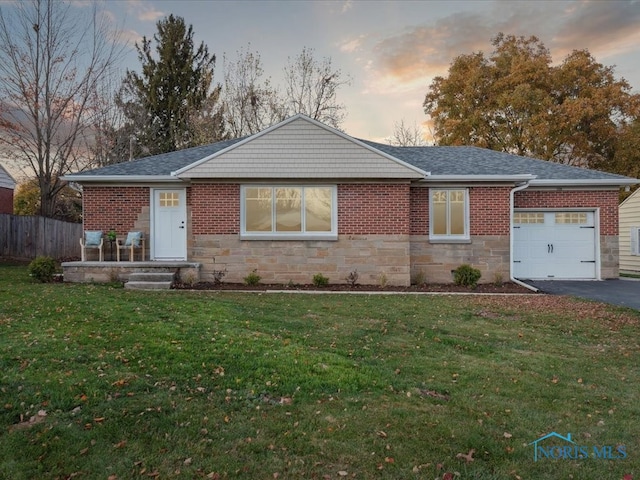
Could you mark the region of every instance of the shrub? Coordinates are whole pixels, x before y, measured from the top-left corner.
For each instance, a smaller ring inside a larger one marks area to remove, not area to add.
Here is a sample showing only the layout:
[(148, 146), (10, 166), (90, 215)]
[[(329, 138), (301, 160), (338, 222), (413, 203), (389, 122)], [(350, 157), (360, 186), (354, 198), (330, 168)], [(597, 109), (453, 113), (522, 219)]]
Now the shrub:
[(244, 283), (249, 286), (253, 286), (258, 285), (261, 279), (261, 276), (257, 274), (257, 269), (255, 269), (245, 277), (244, 278)]
[(313, 276), (313, 285), (317, 287), (326, 287), (329, 283), (329, 279), (320, 273), (319, 273)]
[(422, 269), (421, 269), (416, 272), (412, 282), (415, 285), (419, 286), (423, 286), (426, 282), (426, 275), (424, 270)]
[[(222, 270), (216, 270), (214, 269), (212, 273), (213, 278), (213, 282), (215, 285), (219, 285), (223, 283), (223, 280), (227, 273), (227, 269)], [(259, 282), (260, 278), (256, 281), (256, 285)]]
[(31, 276), (37, 280), (44, 283), (52, 282), (56, 271), (56, 263), (51, 257), (45, 256), (39, 256), (30, 263), (28, 269)]
[(463, 264), (454, 270), (454, 281), (456, 285), (460, 285), (469, 287), (474, 288), (477, 286), (478, 281), (481, 277), (481, 273), (479, 269), (474, 268), (467, 264)]
[(359, 277), (357, 270), (353, 270), (355, 271), (350, 272), (345, 279), (348, 284), (352, 287), (356, 287)]

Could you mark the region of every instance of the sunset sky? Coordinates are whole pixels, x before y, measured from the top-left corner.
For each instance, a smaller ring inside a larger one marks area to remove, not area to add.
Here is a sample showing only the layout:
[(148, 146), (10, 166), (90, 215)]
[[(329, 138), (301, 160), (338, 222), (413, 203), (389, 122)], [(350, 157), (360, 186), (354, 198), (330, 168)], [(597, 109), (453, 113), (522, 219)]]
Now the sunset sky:
[[(214, 81), (223, 82), (222, 57), (236, 58), (237, 50), (249, 50), (260, 53), (266, 75), (271, 77), (273, 84), (282, 84), (282, 68), (305, 47), (314, 49), (316, 58), (331, 57), (334, 66), (352, 79), (352, 84), (339, 90), (339, 101), (345, 104), (348, 114), (342, 128), (350, 135), (371, 140), (382, 140), (392, 135), (394, 123), (404, 119), (405, 124), (420, 124), (427, 119), (422, 108), (424, 97), (434, 76), (445, 74), (455, 56), (481, 50), (488, 54), (491, 50), (491, 39), (498, 33), (539, 37), (550, 50), (555, 62), (559, 62), (574, 49), (588, 49), (601, 64), (615, 67), (616, 76), (625, 78), (636, 92), (640, 92), (640, 0), (614, 1), (509, 1), (505, 0), (443, 1), (224, 1), (112, 0), (100, 4), (123, 31), (131, 46), (123, 67), (136, 69), (139, 65), (133, 44), (144, 36), (151, 37), (156, 31), (156, 22), (170, 13), (181, 16), (193, 26), (197, 43), (204, 42), (218, 58)], [(78, 6), (86, 5), (87, 1), (77, 1)]]

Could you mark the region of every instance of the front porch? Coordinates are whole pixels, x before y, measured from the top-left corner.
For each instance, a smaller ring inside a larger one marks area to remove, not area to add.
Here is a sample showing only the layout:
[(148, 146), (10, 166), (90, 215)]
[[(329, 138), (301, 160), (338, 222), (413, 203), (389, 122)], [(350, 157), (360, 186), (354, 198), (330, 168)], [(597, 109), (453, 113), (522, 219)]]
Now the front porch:
[(176, 279), (188, 283), (194, 283), (200, 281), (201, 264), (196, 262), (178, 261), (136, 261), (132, 262), (96, 261), (74, 261), (62, 263), (64, 282), (79, 283), (94, 283), (127, 282), (132, 274), (147, 273), (173, 273)]

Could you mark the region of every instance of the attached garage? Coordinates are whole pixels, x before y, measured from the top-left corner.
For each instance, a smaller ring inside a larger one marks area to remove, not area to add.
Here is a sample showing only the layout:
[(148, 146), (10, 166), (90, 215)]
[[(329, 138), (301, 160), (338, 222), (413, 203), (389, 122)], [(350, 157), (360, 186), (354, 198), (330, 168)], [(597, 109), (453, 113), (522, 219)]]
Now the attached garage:
[(514, 244), (513, 265), (514, 277), (521, 279), (598, 279), (599, 266), (598, 261), (596, 212), (576, 210), (570, 211), (521, 211), (515, 210), (513, 221), (513, 240)]

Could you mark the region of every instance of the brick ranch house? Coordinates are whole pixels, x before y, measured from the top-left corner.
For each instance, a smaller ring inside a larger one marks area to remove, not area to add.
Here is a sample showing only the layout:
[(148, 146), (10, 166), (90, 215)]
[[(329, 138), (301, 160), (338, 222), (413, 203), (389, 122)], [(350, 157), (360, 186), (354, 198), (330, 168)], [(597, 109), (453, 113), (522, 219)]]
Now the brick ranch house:
[[(636, 179), (473, 147), (395, 147), (354, 138), (300, 114), (251, 136), (134, 160), (64, 177), (83, 186), (84, 230), (116, 230), (119, 236), (133, 230), (144, 232), (147, 244), (147, 261), (158, 265), (169, 262), (192, 262), (201, 280), (211, 280), (214, 270), (226, 270), (225, 282), (240, 282), (255, 269), (265, 283), (311, 283), (314, 274), (321, 273), (333, 283), (344, 283), (350, 272), (358, 271), (360, 284), (408, 285), (417, 279), (434, 283), (452, 282), (452, 270), (465, 263), (482, 270), (482, 282), (514, 279), (604, 279), (618, 276), (618, 189), (640, 182)], [(69, 281), (84, 281), (88, 278), (72, 274)]]

